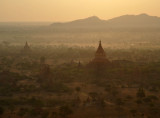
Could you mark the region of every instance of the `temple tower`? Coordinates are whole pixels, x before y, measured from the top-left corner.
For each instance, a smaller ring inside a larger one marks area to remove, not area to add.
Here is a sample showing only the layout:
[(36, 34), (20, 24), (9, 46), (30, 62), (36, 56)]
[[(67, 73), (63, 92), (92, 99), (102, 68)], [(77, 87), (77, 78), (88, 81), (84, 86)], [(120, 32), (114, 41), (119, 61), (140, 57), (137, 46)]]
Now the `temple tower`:
[(31, 50), (27, 42), (27, 40), (24, 47), (21, 51), (21, 54), (30, 54), (31, 52)]
[(106, 58), (106, 54), (102, 46), (101, 41), (99, 41), (99, 45), (97, 50), (95, 54), (95, 58), (93, 59), (91, 63), (100, 64), (105, 64), (110, 63), (108, 59)]

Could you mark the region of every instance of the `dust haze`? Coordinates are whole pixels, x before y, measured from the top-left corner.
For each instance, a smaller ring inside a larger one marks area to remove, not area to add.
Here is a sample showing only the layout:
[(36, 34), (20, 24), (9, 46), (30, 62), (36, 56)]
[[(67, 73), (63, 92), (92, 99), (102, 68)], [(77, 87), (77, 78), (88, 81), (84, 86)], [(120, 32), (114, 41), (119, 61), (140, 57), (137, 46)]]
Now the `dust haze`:
[(1, 22), (0, 25), (0, 117), (3, 118), (159, 118), (160, 92), (160, 17), (148, 15), (143, 13), (138, 15), (125, 15), (106, 20), (93, 16), (68, 22)]

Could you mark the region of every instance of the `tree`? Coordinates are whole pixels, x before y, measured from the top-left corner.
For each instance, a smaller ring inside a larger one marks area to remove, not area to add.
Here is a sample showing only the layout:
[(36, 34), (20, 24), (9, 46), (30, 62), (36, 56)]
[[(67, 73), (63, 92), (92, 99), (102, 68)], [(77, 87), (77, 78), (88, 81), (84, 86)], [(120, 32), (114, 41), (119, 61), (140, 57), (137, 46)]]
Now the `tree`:
[(4, 41), (1, 43), (7, 47), (10, 45), (10, 42), (6, 41)]
[(40, 59), (40, 63), (43, 64), (45, 64), (46, 59), (45, 58), (43, 55)]
[(66, 106), (62, 106), (60, 107), (60, 111), (59, 115), (63, 118), (69, 117), (67, 116), (73, 113), (73, 112), (69, 106), (65, 105)]
[(98, 93), (94, 92), (90, 92), (89, 95), (92, 99), (93, 100), (94, 100), (98, 97)]
[(143, 88), (139, 88), (137, 92), (137, 96), (138, 98), (142, 98), (146, 96), (145, 94), (145, 90), (144, 92)]
[(18, 114), (19, 116), (23, 117), (28, 111), (28, 109), (26, 108), (20, 108)]
[(130, 112), (131, 112), (133, 117), (135, 117), (137, 112), (137, 110), (133, 109), (131, 109)]
[(29, 114), (31, 118), (33, 117), (34, 118), (38, 117), (42, 111), (41, 108), (34, 108), (30, 109), (30, 110)]
[(49, 111), (45, 110), (43, 110), (42, 114), (41, 112), (41, 117), (44, 118), (48, 118), (49, 114)]
[(50, 117), (53, 118), (57, 118), (58, 116), (57, 112), (53, 112), (55, 111), (52, 112)]
[(143, 103), (141, 99), (139, 99), (135, 101), (139, 107), (142, 103)]
[(77, 93), (80, 92), (81, 88), (79, 87), (74, 88), (76, 89)]
[(117, 98), (119, 99), (116, 99), (115, 103), (117, 103), (115, 104), (119, 106), (124, 105), (124, 103), (121, 98)]
[(0, 107), (0, 118), (1, 118), (1, 117), (4, 113), (4, 108), (2, 107)]
[(81, 89), (80, 87), (76, 87), (75, 89), (77, 93), (78, 96)]
[(10, 115), (13, 116), (14, 114), (15, 106), (14, 105), (10, 105), (9, 107), (10, 111)]
[(100, 99), (99, 98), (97, 106), (98, 104), (99, 108), (99, 109), (101, 113), (102, 118), (105, 118), (105, 115), (106, 111), (104, 110), (106, 105), (104, 99)]

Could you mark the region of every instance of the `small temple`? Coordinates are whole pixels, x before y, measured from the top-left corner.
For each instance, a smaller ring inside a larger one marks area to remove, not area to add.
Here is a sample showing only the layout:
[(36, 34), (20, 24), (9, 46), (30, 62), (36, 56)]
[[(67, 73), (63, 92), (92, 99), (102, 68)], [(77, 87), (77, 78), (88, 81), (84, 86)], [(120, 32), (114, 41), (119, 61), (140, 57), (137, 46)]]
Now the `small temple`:
[(95, 54), (95, 58), (88, 64), (91, 65), (105, 65), (110, 63), (110, 61), (106, 58), (106, 54), (102, 46), (101, 41), (99, 41), (99, 45), (97, 50)]
[(23, 54), (28, 54), (32, 51), (31, 50), (27, 42), (27, 40), (25, 44), (25, 45), (21, 52)]

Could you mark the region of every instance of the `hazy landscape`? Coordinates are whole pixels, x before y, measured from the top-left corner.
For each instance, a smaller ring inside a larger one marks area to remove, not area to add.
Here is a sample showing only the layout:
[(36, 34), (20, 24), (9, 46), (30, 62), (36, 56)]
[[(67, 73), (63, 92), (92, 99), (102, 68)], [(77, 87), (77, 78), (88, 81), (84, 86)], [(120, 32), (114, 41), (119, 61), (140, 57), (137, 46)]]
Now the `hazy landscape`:
[(94, 46), (94, 48), (97, 44), (97, 41), (102, 40), (104, 44), (103, 43), (104, 47), (109, 48), (148, 48), (150, 49), (159, 47), (159, 40), (160, 21), (160, 17), (150, 16), (146, 14), (141, 14), (139, 15), (126, 15), (118, 17), (108, 20), (102, 20), (95, 16), (84, 19), (72, 21), (73, 22), (61, 23), (0, 23), (0, 38), (1, 42), (6, 41), (10, 42), (10, 44), (17, 45), (23, 45), (25, 41), (27, 41), (31, 43), (31, 45), (65, 45), (70, 46), (68, 45), (77, 46)]
[(103, 20), (95, 16), (68, 22), (11, 22), (1, 22), (0, 25), (0, 118), (159, 118), (160, 116), (160, 60), (160, 17), (147, 15), (148, 14), (141, 14), (137, 15), (125, 15), (107, 20)]

